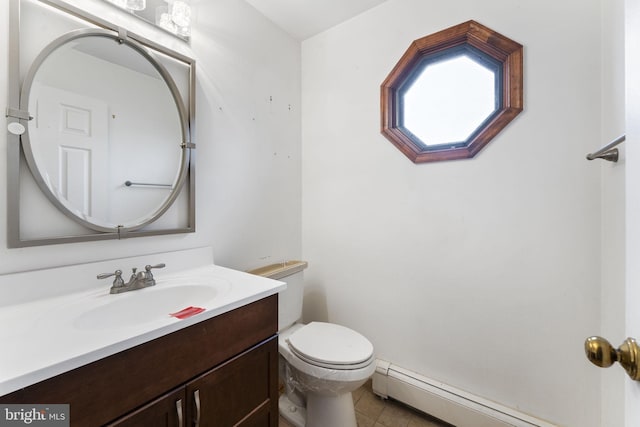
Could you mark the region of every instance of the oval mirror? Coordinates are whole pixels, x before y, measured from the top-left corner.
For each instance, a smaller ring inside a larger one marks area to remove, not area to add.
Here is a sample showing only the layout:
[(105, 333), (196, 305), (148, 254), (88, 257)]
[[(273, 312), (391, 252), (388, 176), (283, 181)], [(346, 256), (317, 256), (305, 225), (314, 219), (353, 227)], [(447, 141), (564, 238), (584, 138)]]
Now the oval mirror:
[(48, 198), (68, 216), (93, 230), (106, 231), (139, 229), (159, 218), (171, 205), (180, 192), (187, 174), (188, 158), (188, 130), (186, 113), (181, 96), (173, 80), (162, 64), (143, 45), (105, 30), (91, 29), (71, 32), (54, 41), (37, 57), (25, 78), (21, 99), (21, 109), (33, 116), (23, 137), (25, 157), (35, 180)]

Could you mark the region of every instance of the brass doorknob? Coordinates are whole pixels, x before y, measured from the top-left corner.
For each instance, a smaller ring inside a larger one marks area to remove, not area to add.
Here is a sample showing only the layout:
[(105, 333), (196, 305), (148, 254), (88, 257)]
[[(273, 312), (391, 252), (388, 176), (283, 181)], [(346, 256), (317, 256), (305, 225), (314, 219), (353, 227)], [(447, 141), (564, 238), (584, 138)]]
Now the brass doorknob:
[(589, 360), (596, 365), (604, 368), (609, 367), (617, 361), (624, 368), (627, 373), (633, 380), (640, 381), (640, 347), (634, 338), (627, 338), (618, 349), (614, 349), (612, 345), (605, 339), (597, 336), (586, 338), (584, 346), (586, 355)]

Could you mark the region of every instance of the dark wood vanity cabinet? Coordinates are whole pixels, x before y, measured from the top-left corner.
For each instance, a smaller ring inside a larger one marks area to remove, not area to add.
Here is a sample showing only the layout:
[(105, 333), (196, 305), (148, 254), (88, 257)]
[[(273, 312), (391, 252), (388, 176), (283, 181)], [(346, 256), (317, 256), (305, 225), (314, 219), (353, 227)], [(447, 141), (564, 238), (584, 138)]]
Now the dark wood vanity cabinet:
[(109, 427), (136, 427), (147, 426), (151, 427), (214, 426), (266, 426), (277, 427), (277, 423), (271, 423), (272, 410), (271, 381), (272, 375), (264, 375), (270, 372), (273, 356), (277, 356), (277, 340), (273, 338), (249, 350), (189, 382), (186, 386), (159, 398), (135, 411), (110, 424)]
[(245, 427), (278, 427), (278, 402), (277, 294), (253, 303), (189, 327), (7, 395), (0, 398), (1, 403), (70, 403), (71, 425), (81, 427), (104, 425), (122, 427), (181, 427), (185, 426), (216, 427), (238, 426)]

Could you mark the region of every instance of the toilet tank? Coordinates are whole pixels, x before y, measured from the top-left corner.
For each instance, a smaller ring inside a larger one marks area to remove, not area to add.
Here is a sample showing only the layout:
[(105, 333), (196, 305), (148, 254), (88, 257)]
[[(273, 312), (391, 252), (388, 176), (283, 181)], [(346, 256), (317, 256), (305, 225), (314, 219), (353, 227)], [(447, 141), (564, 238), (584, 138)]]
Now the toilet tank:
[(249, 273), (282, 281), (287, 284), (287, 288), (279, 293), (278, 300), (278, 330), (280, 331), (285, 329), (301, 319), (302, 313), (304, 290), (303, 271), (309, 264), (304, 261), (288, 261), (280, 263), (266, 266), (249, 271)]

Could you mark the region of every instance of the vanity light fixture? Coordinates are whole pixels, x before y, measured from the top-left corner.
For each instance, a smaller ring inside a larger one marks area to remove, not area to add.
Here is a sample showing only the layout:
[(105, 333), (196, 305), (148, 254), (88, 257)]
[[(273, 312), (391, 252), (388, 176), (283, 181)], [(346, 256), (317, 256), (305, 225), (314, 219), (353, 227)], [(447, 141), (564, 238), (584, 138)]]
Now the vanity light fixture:
[(182, 0), (175, 0), (171, 2), (169, 8), (172, 20), (180, 27), (189, 27), (191, 23), (191, 9), (189, 5), (186, 1)]
[(140, 11), (146, 9), (146, 0), (106, 0), (111, 3), (121, 8), (131, 11)]
[(157, 25), (175, 34), (185, 37), (190, 37), (191, 21), (191, 8), (188, 0), (165, 0), (169, 4), (166, 6), (161, 6), (156, 9), (156, 25)]
[(126, 9), (127, 7), (127, 0), (107, 0), (111, 3), (121, 8)]
[(146, 7), (146, 0), (126, 0), (125, 3), (125, 8), (126, 8), (133, 11), (140, 11), (145, 9)]
[(186, 40), (190, 38), (191, 30), (192, 10), (190, 0), (106, 0), (106, 1), (139, 17), (144, 20), (153, 24)]

